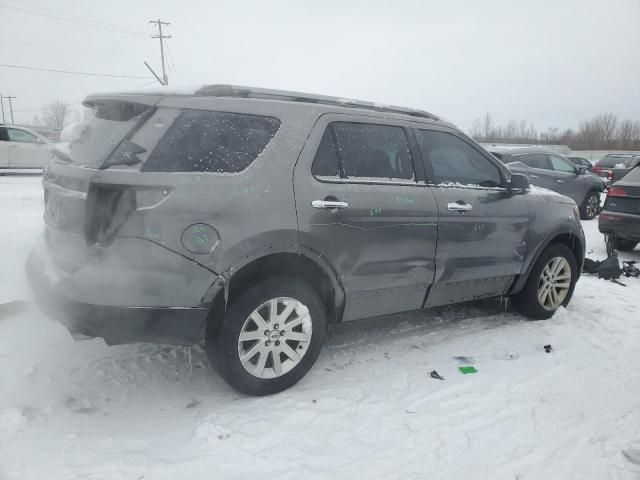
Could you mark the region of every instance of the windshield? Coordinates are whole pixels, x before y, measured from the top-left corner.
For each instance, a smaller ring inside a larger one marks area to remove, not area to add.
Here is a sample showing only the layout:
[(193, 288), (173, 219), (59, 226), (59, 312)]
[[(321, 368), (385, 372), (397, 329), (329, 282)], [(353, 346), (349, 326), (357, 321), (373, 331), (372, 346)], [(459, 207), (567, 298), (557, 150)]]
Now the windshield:
[(91, 119), (77, 130), (77, 134), (68, 144), (68, 148), (64, 150), (68, 155), (70, 162), (92, 168), (98, 168), (102, 166), (107, 158), (123, 139), (139, 125), (151, 107), (147, 105), (112, 100), (90, 103), (94, 113)]

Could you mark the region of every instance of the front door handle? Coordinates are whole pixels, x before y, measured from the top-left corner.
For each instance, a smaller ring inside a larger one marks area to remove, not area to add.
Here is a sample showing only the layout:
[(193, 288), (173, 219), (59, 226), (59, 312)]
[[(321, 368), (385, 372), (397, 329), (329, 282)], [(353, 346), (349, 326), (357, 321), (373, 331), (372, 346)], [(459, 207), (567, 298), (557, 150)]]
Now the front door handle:
[(338, 201), (318, 200), (313, 200), (311, 203), (313, 208), (322, 209), (344, 209), (349, 207), (347, 202)]
[(536, 175), (530, 175), (530, 179), (531, 178), (537, 179), (539, 177)]
[(564, 181), (559, 179), (555, 180), (558, 182), (556, 183), (564, 183)]
[(447, 207), (449, 211), (457, 211), (461, 213), (472, 210), (473, 206), (470, 204), (460, 200), (456, 202), (448, 203)]

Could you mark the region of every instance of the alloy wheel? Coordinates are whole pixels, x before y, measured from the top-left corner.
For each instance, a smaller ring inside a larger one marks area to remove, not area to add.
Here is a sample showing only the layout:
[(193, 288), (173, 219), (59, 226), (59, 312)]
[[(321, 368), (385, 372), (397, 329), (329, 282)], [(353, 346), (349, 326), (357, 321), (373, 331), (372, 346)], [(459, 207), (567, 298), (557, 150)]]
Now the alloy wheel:
[(560, 307), (563, 303), (568, 293), (571, 286), (571, 279), (572, 275), (569, 263), (564, 257), (553, 257), (545, 266), (540, 276), (538, 287), (538, 300), (541, 306), (548, 310), (553, 311)]
[(587, 201), (586, 210), (587, 215), (589, 218), (593, 218), (597, 213), (599, 206), (599, 200), (598, 195), (594, 194), (591, 194), (588, 199)]
[(310, 345), (312, 334), (312, 323), (309, 309), (301, 302), (295, 299), (287, 297), (277, 297), (269, 300), (257, 307), (248, 317), (243, 324), (238, 340), (238, 354), (242, 365), (248, 373), (261, 379), (270, 379), (280, 377), (295, 368), (303, 359)]

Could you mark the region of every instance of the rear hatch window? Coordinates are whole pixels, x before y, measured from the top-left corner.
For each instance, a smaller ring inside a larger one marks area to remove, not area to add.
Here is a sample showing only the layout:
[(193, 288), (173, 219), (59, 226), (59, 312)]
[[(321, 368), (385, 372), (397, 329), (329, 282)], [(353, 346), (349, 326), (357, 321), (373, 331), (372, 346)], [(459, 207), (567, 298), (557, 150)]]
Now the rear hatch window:
[(148, 105), (114, 100), (106, 100), (88, 104), (93, 110), (94, 115), (87, 123), (76, 127), (76, 135), (67, 147), (57, 148), (58, 156), (75, 164), (90, 168), (101, 168), (114, 150), (122, 141), (144, 122), (147, 117), (153, 112), (154, 108)]

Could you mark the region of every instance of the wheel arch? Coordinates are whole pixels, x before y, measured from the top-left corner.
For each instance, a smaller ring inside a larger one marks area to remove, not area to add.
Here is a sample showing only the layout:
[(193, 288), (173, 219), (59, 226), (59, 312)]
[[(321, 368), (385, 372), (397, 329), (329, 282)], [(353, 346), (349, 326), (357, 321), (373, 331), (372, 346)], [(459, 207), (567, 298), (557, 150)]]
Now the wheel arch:
[(558, 230), (546, 238), (545, 241), (540, 243), (532, 256), (532, 260), (528, 264), (525, 271), (517, 277), (509, 291), (509, 295), (519, 293), (524, 287), (534, 267), (538, 261), (542, 253), (552, 244), (562, 244), (568, 247), (573, 253), (576, 259), (577, 265), (577, 274), (579, 279), (581, 272), (585, 254), (584, 236), (579, 235), (570, 230)]
[(225, 270), (211, 286), (203, 298), (202, 303), (210, 306), (210, 313), (207, 321), (208, 327), (219, 324), (230, 303), (243, 291), (248, 287), (269, 278), (287, 276), (299, 278), (308, 283), (320, 296), (327, 308), (327, 318), (330, 323), (340, 322), (344, 310), (345, 298), (344, 289), (338, 276), (326, 258), (318, 253), (303, 247), (296, 247), (296, 250), (274, 250), (254, 255), (249, 255)]

